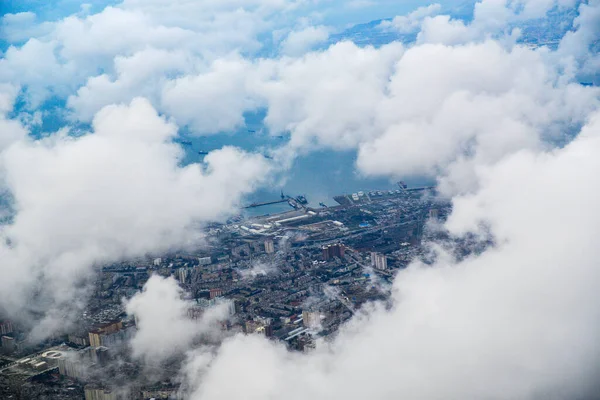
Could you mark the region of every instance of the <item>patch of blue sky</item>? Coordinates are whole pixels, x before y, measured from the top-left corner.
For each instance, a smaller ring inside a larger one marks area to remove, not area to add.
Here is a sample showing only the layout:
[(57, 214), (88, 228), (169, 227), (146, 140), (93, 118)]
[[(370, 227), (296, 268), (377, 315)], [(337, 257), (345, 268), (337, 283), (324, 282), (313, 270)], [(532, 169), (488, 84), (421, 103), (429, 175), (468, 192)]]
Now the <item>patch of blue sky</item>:
[(474, 1), (456, 0), (443, 0), (439, 1), (431, 0), (332, 0), (319, 3), (315, 8), (314, 12), (316, 16), (320, 17), (322, 24), (334, 27), (345, 28), (375, 20), (388, 19), (398, 15), (404, 15), (411, 12), (417, 8), (427, 6), (431, 4), (440, 4), (444, 10), (450, 12), (458, 8), (472, 9)]
[(119, 1), (113, 0), (20, 0), (2, 0), (0, 7), (0, 11), (2, 15), (10, 13), (31, 12), (35, 13), (39, 21), (54, 21), (81, 11), (83, 6), (90, 13), (95, 13), (101, 11), (105, 6), (119, 3)]

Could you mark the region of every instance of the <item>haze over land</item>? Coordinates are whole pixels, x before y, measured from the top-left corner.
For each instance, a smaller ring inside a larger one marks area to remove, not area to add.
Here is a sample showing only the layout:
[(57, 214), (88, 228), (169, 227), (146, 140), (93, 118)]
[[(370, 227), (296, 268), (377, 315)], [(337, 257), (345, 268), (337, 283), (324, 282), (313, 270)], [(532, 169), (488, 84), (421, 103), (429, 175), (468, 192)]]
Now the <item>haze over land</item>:
[[(195, 322), (188, 319), (189, 297), (174, 279), (151, 275), (143, 290), (123, 300), (128, 315), (136, 317), (137, 331), (129, 343), (133, 358), (142, 365), (155, 367), (177, 356), (183, 360), (177, 373), (182, 398), (198, 399), (596, 399), (598, 394), (600, 306), (596, 300), (600, 287), (597, 238), (600, 231), (600, 191), (595, 183), (600, 167), (600, 0), (484, 0), (467, 4), (375, 1), (229, 0), (130, 0), (82, 4), (65, 0), (55, 10), (38, 1), (7, 2), (0, 23), (0, 188), (2, 195), (0, 238), (0, 317), (18, 322), (32, 341), (42, 341), (74, 323), (86, 306), (103, 266), (126, 260), (202, 248), (214, 239), (207, 226), (237, 216), (242, 205), (279, 196), (281, 189), (290, 195), (307, 194), (312, 207), (338, 194), (381, 189), (403, 179), (412, 185), (435, 182), (439, 198), (452, 204), (449, 216), (438, 229), (452, 239), (474, 237), (487, 245), (461, 258), (445, 243), (424, 243), (435, 256), (425, 262), (418, 257), (390, 278), (389, 300), (367, 303), (336, 333), (307, 353), (290, 352), (282, 343), (261, 336), (219, 331), (213, 325), (228, 313), (224, 302)], [(239, 274), (247, 281), (278, 273), (291, 237), (284, 236), (270, 264), (257, 263)]]

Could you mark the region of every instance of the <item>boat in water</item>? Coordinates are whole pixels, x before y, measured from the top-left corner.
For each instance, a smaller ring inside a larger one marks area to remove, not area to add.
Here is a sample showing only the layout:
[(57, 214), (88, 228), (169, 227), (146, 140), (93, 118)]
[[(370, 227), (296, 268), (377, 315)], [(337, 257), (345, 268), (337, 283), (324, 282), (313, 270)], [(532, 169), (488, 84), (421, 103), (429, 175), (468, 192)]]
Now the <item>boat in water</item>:
[(305, 205), (308, 203), (307, 199), (302, 195), (298, 195), (300, 196), (296, 197), (296, 201), (300, 204)]

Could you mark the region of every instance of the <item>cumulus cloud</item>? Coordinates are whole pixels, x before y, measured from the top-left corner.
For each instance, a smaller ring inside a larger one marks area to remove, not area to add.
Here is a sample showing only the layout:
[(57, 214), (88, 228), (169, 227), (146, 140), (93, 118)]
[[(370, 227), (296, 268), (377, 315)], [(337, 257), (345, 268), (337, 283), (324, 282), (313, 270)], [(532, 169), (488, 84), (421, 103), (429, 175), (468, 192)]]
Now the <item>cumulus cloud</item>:
[(24, 126), (18, 121), (9, 117), (9, 115), (13, 110), (15, 101), (19, 92), (19, 88), (13, 85), (7, 84), (0, 84), (0, 151), (7, 147), (11, 144), (26, 137), (27, 136), (27, 132)]
[[(596, 213), (572, 213), (574, 209), (593, 210), (600, 194), (590, 183), (600, 169), (598, 154), (600, 150), (600, 115), (596, 115), (575, 141), (563, 149), (550, 152), (522, 151), (480, 172), (481, 188), (476, 194), (457, 198), (454, 203), (455, 209), (448, 226), (455, 232), (476, 228), (478, 221), (486, 221), (501, 240), (496, 247), (457, 263), (444, 256), (433, 266), (414, 264), (399, 273), (394, 283), (391, 311), (375, 305), (347, 325), (331, 343), (324, 343), (311, 354), (290, 354), (281, 346), (257, 337), (237, 336), (226, 341), (215, 356), (199, 351), (191, 360), (186, 372), (196, 368), (189, 397), (195, 400), (244, 398), (257, 399), (286, 396), (291, 399), (397, 398), (440, 399), (479, 398), (502, 399), (536, 399), (595, 398), (600, 355), (596, 342), (596, 334), (600, 321), (600, 309), (595, 303), (600, 271), (596, 267), (597, 247), (592, 239), (598, 232), (599, 221)], [(240, 385), (225, 384), (232, 374), (240, 377)], [(251, 368), (259, 358), (261, 368)]]
[(421, 22), (427, 17), (433, 16), (441, 12), (441, 4), (432, 4), (417, 9), (406, 15), (398, 16), (394, 17), (391, 21), (383, 21), (380, 25), (380, 29), (388, 29), (397, 31), (400, 33), (408, 33), (416, 31), (420, 28)]
[(241, 275), (242, 279), (253, 279), (260, 276), (266, 276), (266, 275), (278, 273), (279, 271), (275, 263), (271, 262), (266, 262), (258, 261), (252, 263), (251, 267), (247, 269), (238, 269), (237, 272)]
[(273, 132), (291, 131), (290, 146), (295, 148), (310, 147), (314, 145), (343, 149), (353, 148), (363, 137), (371, 134), (370, 124), (394, 67), (394, 64), (404, 52), (404, 47), (398, 42), (375, 49), (371, 47), (361, 48), (349, 42), (343, 42), (334, 45), (324, 52), (310, 53), (300, 59), (284, 58), (277, 60), (265, 60), (259, 65), (258, 74), (262, 77), (255, 80), (252, 89), (268, 104), (268, 112), (265, 122)]
[(10, 43), (16, 43), (25, 41), (32, 37), (42, 36), (52, 29), (53, 24), (49, 22), (39, 23), (36, 20), (36, 14), (29, 11), (13, 14), (12, 13), (4, 14), (0, 20), (0, 38)]
[[(263, 46), (257, 39), (260, 34), (288, 20), (287, 13), (302, 5), (302, 1), (290, 0), (260, 1), (248, 0), (220, 2), (214, 1), (135, 1), (127, 0), (114, 6), (110, 6), (97, 13), (72, 15), (55, 22), (42, 25), (33, 23), (35, 15), (26, 13), (5, 16), (2, 23), (7, 29), (6, 34), (17, 40), (19, 35), (32, 37), (22, 46), (10, 46), (0, 64), (0, 82), (13, 82), (27, 87), (26, 95), (31, 104), (31, 108), (35, 108), (52, 95), (67, 96), (92, 77), (99, 76), (112, 81), (119, 72), (115, 58), (127, 58), (151, 48), (168, 52), (187, 52), (209, 62), (233, 51), (255, 52)], [(168, 57), (161, 65), (170, 63)]]
[(475, 41), (483, 41), (492, 38), (514, 41), (520, 35), (519, 24), (525, 21), (542, 18), (552, 9), (563, 9), (575, 6), (578, 2), (574, 0), (482, 0), (474, 3), (473, 18), (469, 23), (459, 19), (452, 18), (448, 15), (424, 15), (420, 24), (421, 28), (416, 42), (421, 43), (464, 44)]
[(78, 89), (76, 94), (69, 96), (67, 104), (77, 118), (82, 121), (91, 121), (96, 113), (106, 105), (124, 102), (130, 102), (133, 98), (141, 96), (152, 100), (154, 104), (159, 103), (161, 87), (169, 81), (169, 77), (178, 76), (190, 71), (192, 64), (191, 55), (184, 51), (171, 51), (159, 49), (149, 48), (140, 51), (128, 57), (122, 56), (117, 56), (114, 61), (114, 77), (109, 74), (104, 74), (91, 77), (87, 80), (86, 84)]
[(449, 177), (468, 189), (469, 183), (465, 163), (485, 164), (495, 162), (503, 156), (519, 149), (543, 147), (543, 142), (557, 135), (574, 121), (583, 122), (589, 112), (598, 106), (598, 90), (582, 88), (579, 84), (561, 80), (561, 70), (546, 64), (543, 51), (532, 51), (522, 46), (507, 50), (493, 40), (481, 44), (455, 47), (438, 45), (419, 46), (408, 50), (397, 64), (388, 88), (390, 95), (379, 107), (379, 116), (384, 122), (380, 125), (389, 127), (382, 134), (361, 144), (357, 164), (362, 171), (369, 173), (394, 175), (429, 174), (433, 175), (452, 166), (457, 175)]
[(329, 30), (323, 26), (310, 26), (300, 30), (290, 32), (283, 42), (281, 44), (281, 50), (282, 54), (290, 56), (298, 56), (303, 54), (314, 47), (326, 41), (329, 36)]
[(146, 283), (142, 291), (126, 302), (126, 312), (135, 317), (137, 330), (135, 335), (130, 342), (134, 357), (155, 365), (164, 361), (175, 355), (184, 353), (189, 348), (193, 341), (201, 336), (216, 330), (216, 322), (228, 320), (228, 303), (224, 302), (207, 309), (199, 319), (192, 319), (188, 313), (195, 303), (183, 299), (183, 291), (172, 277), (164, 278), (154, 275)]
[[(325, 38), (325, 27), (310, 27), (291, 33), (283, 43), (282, 57), (251, 59), (260, 46), (258, 38), (305, 2), (278, 0), (184, 1), (126, 0), (97, 14), (72, 16), (56, 22), (50, 30), (22, 45), (9, 48), (0, 63), (0, 81), (9, 83), (0, 94), (0, 128), (13, 132), (0, 142), (1, 177), (13, 200), (14, 216), (0, 231), (0, 305), (13, 316), (24, 311), (46, 313), (37, 334), (57, 329), (60, 315), (85, 299), (85, 281), (100, 263), (197, 244), (201, 239), (198, 226), (234, 211), (242, 195), (255, 189), (272, 169), (263, 157), (227, 147), (207, 154), (204, 164), (179, 165), (184, 152), (174, 142), (178, 123), (204, 135), (241, 126), (245, 111), (267, 108), (265, 123), (272, 133), (289, 132), (290, 140), (282, 150), (292, 157), (319, 147), (357, 151), (357, 168), (362, 174), (393, 177), (423, 173), (439, 177), (441, 190), (454, 196), (454, 210), (446, 227), (456, 234), (477, 230), (483, 222), (498, 241), (496, 246), (459, 262), (444, 254), (432, 267), (416, 263), (398, 274), (392, 289), (391, 308), (369, 304), (330, 342), (308, 355), (291, 354), (282, 346), (257, 337), (234, 336), (217, 348), (192, 350), (184, 369), (187, 395), (192, 399), (285, 398), (547, 399), (584, 398), (592, 393), (600, 361), (596, 340), (600, 310), (595, 304), (599, 271), (595, 266), (599, 193), (593, 184), (600, 165), (600, 116), (590, 117), (598, 107), (598, 89), (577, 84), (580, 72), (595, 73), (596, 59), (587, 53), (597, 42), (597, 0), (581, 4), (574, 31), (566, 35), (557, 51), (516, 45), (511, 23), (542, 15), (553, 7), (574, 6), (573, 0), (483, 0), (475, 5), (473, 22), (467, 23), (439, 14), (435, 5), (395, 19), (399, 30), (420, 30), (416, 43), (407, 47), (397, 42), (375, 48), (342, 42), (320, 51), (307, 51)], [(174, 280), (152, 277), (144, 290), (127, 303), (128, 311), (138, 317), (140, 330), (132, 343), (135, 356), (157, 363), (193, 344), (199, 328), (184, 317), (187, 304)], [(76, 138), (63, 131), (42, 140), (25, 139), (27, 131), (9, 116), (20, 89), (33, 109), (51, 96), (67, 97), (74, 118), (92, 122), (92, 133)], [(148, 358), (168, 326), (171, 336)], [(558, 150), (572, 135), (582, 124), (587, 124), (576, 139)]]
[(192, 127), (197, 134), (216, 133), (232, 130), (244, 124), (243, 112), (256, 107), (256, 100), (248, 94), (245, 88), (249, 65), (247, 61), (235, 56), (230, 59), (223, 58), (214, 62), (207, 70), (200, 74), (184, 76), (167, 83), (164, 87), (161, 94), (161, 104), (163, 109), (171, 115), (180, 123)]
[(574, 21), (575, 30), (567, 32), (560, 42), (558, 53), (564, 56), (572, 57), (579, 66), (580, 73), (584, 79), (589, 80), (598, 79), (600, 67), (600, 61), (598, 39), (600, 36), (600, 1), (596, 0), (592, 0), (587, 3), (582, 3), (579, 7), (579, 15)]
[(581, 87), (575, 80), (575, 75), (556, 62), (557, 54), (546, 49), (532, 49), (489, 39), (481, 42), (464, 45), (422, 44), (406, 48), (396, 43), (376, 49), (359, 47), (347, 42), (337, 44), (324, 51), (308, 54), (300, 58), (283, 58), (275, 60), (261, 60), (248, 67), (247, 91), (257, 104), (264, 104), (268, 110), (265, 122), (272, 132), (290, 132), (291, 136), (287, 149), (291, 155), (314, 148), (359, 149), (357, 167), (363, 174), (395, 176), (416, 175), (448, 175), (446, 190), (471, 190), (473, 165), (491, 163), (520, 148), (542, 148), (565, 137), (566, 131), (584, 122), (588, 113), (598, 107), (598, 89)]
[(11, 316), (37, 306), (43, 311), (56, 307), (68, 306), (78, 295), (81, 281), (92, 274), (96, 264), (200, 243), (199, 224), (220, 218), (235, 210), (242, 195), (251, 192), (266, 176), (270, 167), (262, 155), (251, 155), (229, 146), (205, 156), (205, 164), (179, 165), (184, 150), (172, 142), (177, 132), (176, 126), (158, 115), (146, 100), (136, 99), (129, 105), (110, 106), (98, 112), (93, 123), (93, 133), (76, 138), (61, 134), (37, 141), (23, 141), (13, 144), (1, 154), (0, 160), (15, 211), (13, 221), (2, 228), (2, 280), (0, 284), (0, 303)]

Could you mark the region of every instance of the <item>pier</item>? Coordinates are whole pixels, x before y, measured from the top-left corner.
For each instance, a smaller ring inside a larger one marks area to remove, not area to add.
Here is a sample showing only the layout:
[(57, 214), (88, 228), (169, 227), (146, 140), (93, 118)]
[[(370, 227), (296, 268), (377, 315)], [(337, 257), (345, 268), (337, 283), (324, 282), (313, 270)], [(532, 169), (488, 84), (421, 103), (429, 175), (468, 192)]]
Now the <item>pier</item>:
[(253, 203), (249, 205), (242, 207), (245, 209), (255, 208), (258, 207), (270, 205), (282, 203), (287, 203), (288, 201), (287, 197), (286, 199), (283, 199), (272, 201), (257, 203)]

